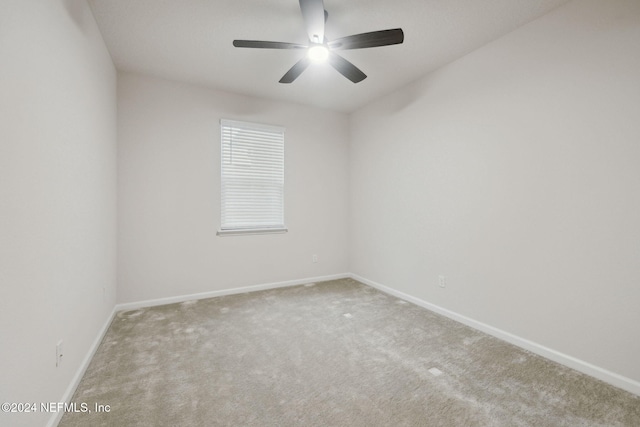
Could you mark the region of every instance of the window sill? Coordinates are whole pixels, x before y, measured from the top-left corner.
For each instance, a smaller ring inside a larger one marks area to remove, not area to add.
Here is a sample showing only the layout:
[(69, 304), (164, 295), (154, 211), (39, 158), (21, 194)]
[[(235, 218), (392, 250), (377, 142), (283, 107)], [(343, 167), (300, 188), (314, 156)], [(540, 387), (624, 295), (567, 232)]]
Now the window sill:
[(222, 230), (217, 230), (217, 236), (223, 237), (230, 236), (250, 235), (273, 234), (282, 234), (288, 232), (288, 228), (265, 228), (261, 229), (244, 229)]

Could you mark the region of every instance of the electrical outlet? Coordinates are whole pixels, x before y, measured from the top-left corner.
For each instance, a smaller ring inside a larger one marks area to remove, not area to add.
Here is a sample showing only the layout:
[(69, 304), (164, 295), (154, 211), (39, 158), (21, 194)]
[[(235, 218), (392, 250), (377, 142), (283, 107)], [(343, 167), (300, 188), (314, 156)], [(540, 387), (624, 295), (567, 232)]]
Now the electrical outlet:
[(315, 253), (313, 256), (312, 254), (312, 261), (313, 263), (317, 263), (318, 261), (318, 257)]
[(63, 342), (61, 339), (56, 345), (56, 367), (58, 367), (61, 363), (63, 355)]
[(443, 275), (439, 275), (438, 278), (438, 283), (439, 287), (444, 288), (446, 287), (446, 277)]

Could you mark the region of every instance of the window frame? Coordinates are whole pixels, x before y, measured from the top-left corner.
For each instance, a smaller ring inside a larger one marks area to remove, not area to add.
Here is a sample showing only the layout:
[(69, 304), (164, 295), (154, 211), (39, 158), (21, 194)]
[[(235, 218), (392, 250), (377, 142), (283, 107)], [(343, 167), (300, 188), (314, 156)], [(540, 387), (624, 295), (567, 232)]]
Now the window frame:
[[(220, 227), (217, 232), (218, 236), (246, 235), (267, 234), (277, 234), (289, 232), (285, 224), (285, 135), (286, 129), (281, 126), (270, 125), (226, 119), (220, 119)], [(231, 227), (227, 222), (226, 227), (223, 222), (225, 218), (225, 201), (229, 201), (225, 196), (225, 182), (229, 181), (229, 176), (225, 177), (225, 132), (229, 132), (234, 129), (240, 130), (246, 130), (252, 132), (263, 132), (273, 134), (281, 134), (282, 153), (281, 168), (276, 170), (281, 170), (282, 174), (281, 201), (280, 199), (281, 206), (280, 211), (282, 223), (265, 226), (257, 224), (252, 225)]]

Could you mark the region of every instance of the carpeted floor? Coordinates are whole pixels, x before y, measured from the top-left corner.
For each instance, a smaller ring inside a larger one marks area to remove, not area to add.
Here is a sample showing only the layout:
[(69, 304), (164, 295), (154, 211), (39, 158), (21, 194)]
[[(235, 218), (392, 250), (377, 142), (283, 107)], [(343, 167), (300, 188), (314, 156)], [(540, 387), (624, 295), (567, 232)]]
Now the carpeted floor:
[[(201, 300), (118, 313), (71, 401), (87, 404), (92, 413), (66, 413), (59, 426), (448, 426), (640, 426), (640, 398), (404, 301), (394, 298), (350, 279)], [(110, 412), (94, 412), (95, 404), (110, 405)]]

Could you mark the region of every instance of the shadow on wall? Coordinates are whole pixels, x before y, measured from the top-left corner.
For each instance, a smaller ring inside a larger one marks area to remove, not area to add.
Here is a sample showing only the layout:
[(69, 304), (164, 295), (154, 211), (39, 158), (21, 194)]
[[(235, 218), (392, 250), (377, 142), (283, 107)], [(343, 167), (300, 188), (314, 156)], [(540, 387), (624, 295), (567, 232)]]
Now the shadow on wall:
[(63, 4), (69, 16), (74, 23), (76, 28), (83, 34), (86, 36), (90, 33), (91, 12), (85, 0), (64, 0)]

